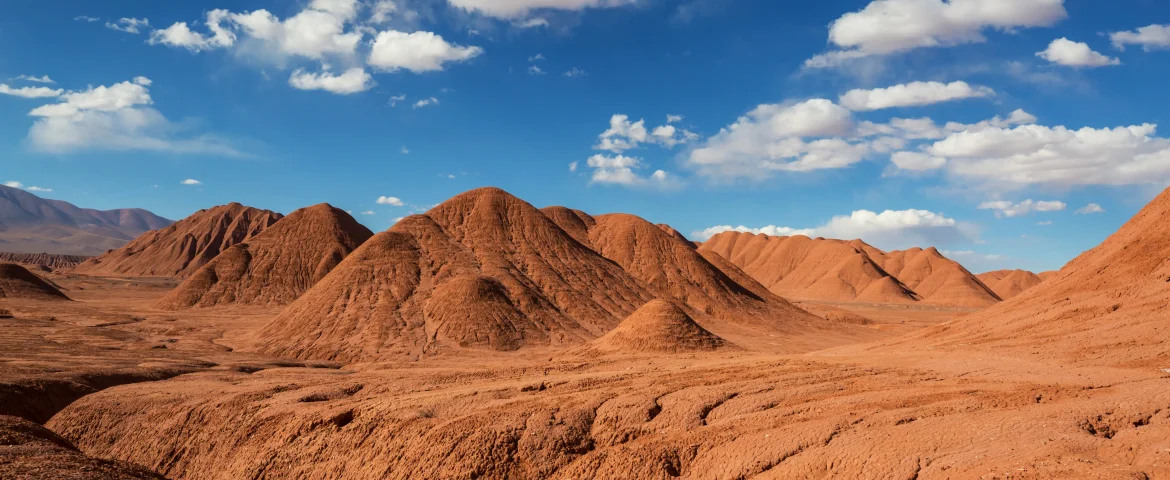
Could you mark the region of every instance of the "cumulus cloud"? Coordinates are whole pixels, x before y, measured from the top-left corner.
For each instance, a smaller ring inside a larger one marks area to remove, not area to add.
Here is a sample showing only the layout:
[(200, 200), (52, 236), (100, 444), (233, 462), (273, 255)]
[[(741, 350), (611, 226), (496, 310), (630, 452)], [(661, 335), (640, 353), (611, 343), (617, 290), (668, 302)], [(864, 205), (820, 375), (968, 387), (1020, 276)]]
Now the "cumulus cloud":
[(858, 89), (852, 90), (841, 96), (839, 101), (840, 105), (855, 111), (868, 111), (899, 107), (921, 106), (965, 99), (995, 96), (994, 90), (981, 86), (972, 86), (961, 80), (947, 84), (936, 82), (915, 82), (870, 90)]
[(90, 87), (84, 91), (73, 91), (61, 94), (56, 103), (39, 106), (28, 113), (35, 119), (27, 138), (33, 149), (51, 153), (65, 153), (86, 149), (163, 151), (177, 153), (202, 153), (235, 156), (244, 155), (228, 144), (210, 135), (190, 137), (181, 136), (182, 129), (172, 123), (150, 105), (154, 104), (147, 88), (153, 83), (143, 76), (109, 86)]
[(22, 182), (16, 181), (5, 181), (4, 185), (11, 188), (23, 189), (24, 185)]
[(1155, 136), (1157, 125), (1149, 124), (1111, 128), (1084, 128), (1073, 130), (1063, 126), (1052, 127), (1031, 124), (1011, 127), (974, 128), (956, 132), (924, 149), (926, 153), (947, 159), (947, 170), (953, 176), (982, 181), (988, 186), (1007, 187), (1040, 184), (1049, 184), (1058, 186), (1161, 184), (1170, 183), (1170, 140)]
[(15, 78), (21, 80), (38, 83), (51, 84), (57, 83), (48, 76), (49, 75), (44, 75), (39, 77), (27, 75), (21, 75)]
[(587, 75), (587, 72), (583, 70), (576, 67), (574, 67), (567, 71), (563, 74), (565, 77), (574, 78), (585, 76)]
[(137, 34), (141, 33), (141, 29), (149, 28), (149, 21), (145, 18), (121, 18), (113, 22), (107, 22), (105, 26), (111, 29), (133, 34)]
[(82, 15), (74, 17), (75, 22), (76, 21), (82, 21), (90, 23), (100, 21), (100, 18), (96, 17), (93, 17)]
[(1083, 215), (1099, 213), (1104, 213), (1105, 209), (1098, 204), (1094, 203), (1089, 203), (1089, 204), (1073, 212), (1078, 215)]
[(201, 185), (202, 183), (201, 181), (194, 179), (189, 178), (180, 182), (181, 185)]
[(577, 171), (579, 162), (575, 161), (569, 163), (569, 171), (571, 172), (575, 172)]
[(668, 124), (681, 122), (684, 118), (682, 115), (675, 115), (667, 114), (666, 119), (666, 123), (669, 123)]
[(376, 212), (369, 210), (361, 212), (362, 215), (375, 215), (376, 213)]
[[(296, 73), (289, 83), (298, 88), (324, 90), (342, 94), (366, 90), (372, 83), (365, 70), (352, 65), (364, 60), (368, 66), (383, 72), (406, 70), (416, 73), (443, 70), (446, 64), (466, 61), (481, 54), (482, 48), (461, 46), (448, 43), (440, 36), (427, 31), (405, 32), (394, 30), (378, 31), (369, 25), (384, 23), (399, 8), (392, 0), (381, 0), (371, 5), (359, 4), (357, 0), (314, 0), (295, 15), (283, 19), (264, 9), (247, 12), (233, 12), (222, 8), (208, 11), (203, 22), (207, 32), (194, 31), (187, 22), (177, 22), (166, 28), (152, 31), (148, 43), (183, 48), (195, 53), (213, 49), (230, 48), (239, 56), (285, 67), (290, 63), (307, 60), (319, 63), (320, 70), (327, 71), (331, 62), (335, 62), (349, 67), (342, 75)], [(368, 8), (370, 13), (369, 23), (362, 22), (357, 15)]]
[(625, 151), (637, 148), (643, 144), (656, 144), (668, 148), (672, 148), (678, 145), (688, 143), (698, 139), (698, 135), (685, 129), (679, 129), (672, 125), (668, 124), (656, 127), (652, 130), (648, 130), (643, 118), (634, 123), (628, 115), (620, 114), (611, 115), (609, 128), (599, 135), (599, 142), (592, 148), (620, 154)]
[(504, 19), (515, 19), (527, 17), (531, 11), (544, 9), (573, 11), (594, 8), (617, 7), (637, 4), (636, 0), (448, 0), (451, 5), (465, 10), (482, 14), (487, 16)]
[(1153, 24), (1130, 31), (1112, 32), (1109, 36), (1114, 47), (1123, 50), (1130, 45), (1140, 45), (1145, 51), (1170, 48), (1170, 24), (1164, 25)]
[(303, 90), (322, 90), (337, 94), (351, 94), (365, 91), (373, 87), (375, 83), (372, 78), (363, 68), (357, 67), (349, 69), (338, 76), (326, 71), (314, 73), (306, 72), (302, 69), (295, 70), (289, 80), (289, 84), (295, 88)]
[(535, 55), (527, 58), (529, 62), (534, 62), (538, 61), (545, 60), (545, 58), (542, 53), (538, 53)]
[(515, 27), (523, 29), (535, 28), (540, 27), (545, 27), (549, 26), (549, 22), (547, 19), (539, 17), (536, 17), (518, 21), (512, 23)]
[(984, 210), (994, 210), (996, 217), (1015, 217), (1028, 215), (1034, 212), (1043, 212), (1064, 211), (1067, 207), (1066, 203), (1059, 201), (1034, 201), (1030, 199), (1017, 203), (1001, 200), (984, 202), (979, 205), (977, 209)]
[(889, 248), (930, 245), (942, 245), (975, 239), (973, 228), (945, 215), (925, 210), (910, 209), (897, 211), (889, 210), (878, 213), (867, 210), (854, 211), (849, 215), (836, 216), (819, 227), (802, 229), (772, 225), (759, 228), (752, 228), (744, 226), (734, 227), (727, 225), (716, 226), (692, 233), (692, 237), (703, 242), (716, 234), (728, 231), (734, 231), (781, 236), (803, 235), (811, 237), (822, 237), (849, 240), (858, 238), (878, 246)]
[(439, 104), (439, 100), (435, 97), (430, 97), (428, 98), (422, 99), (416, 102), (412, 105), (412, 109), (416, 109)]
[(796, 104), (768, 104), (760, 105), (692, 150), (685, 160), (685, 164), (704, 176), (729, 179), (740, 178), (764, 178), (777, 171), (806, 171), (846, 167), (862, 160), (871, 151), (869, 142), (852, 140), (855, 125), (850, 111), (826, 99), (814, 99)]
[(530, 75), (541, 76), (547, 74), (541, 68), (535, 65), (531, 65), (528, 69), (528, 74)]
[(404, 206), (404, 202), (400, 199), (396, 197), (388, 196), (381, 196), (377, 198), (376, 203), (380, 205), (387, 205), (399, 207)]
[(15, 96), (26, 98), (48, 98), (57, 97), (65, 92), (61, 89), (54, 89), (46, 87), (31, 87), (33, 86), (15, 88), (5, 84), (0, 84), (0, 94)]
[[(680, 182), (663, 170), (657, 170), (645, 177), (639, 175), (635, 170), (646, 168), (641, 159), (622, 155), (605, 155), (599, 154), (591, 156), (586, 163), (593, 171), (590, 182), (592, 184), (599, 184), (620, 185), (630, 187), (642, 187), (669, 188), (678, 186)], [(570, 164), (570, 170), (575, 171), (575, 165)]]
[(442, 70), (444, 64), (464, 62), (483, 53), (483, 49), (475, 46), (468, 47), (450, 44), (440, 36), (430, 32), (421, 31), (408, 33), (391, 30), (378, 33), (375, 39), (368, 60), (369, 65), (384, 71), (393, 71), (404, 69), (417, 73)]
[(837, 66), (852, 59), (903, 52), (919, 48), (945, 47), (986, 41), (984, 31), (990, 29), (1009, 31), (1014, 29), (1051, 26), (1068, 16), (1061, 0), (873, 0), (862, 10), (848, 13), (833, 22), (829, 28), (829, 42), (840, 49), (816, 56), (805, 63), (806, 68), (823, 68)]
[(1092, 50), (1086, 43), (1072, 41), (1062, 37), (1053, 41), (1045, 51), (1036, 53), (1036, 56), (1045, 59), (1052, 63), (1066, 66), (1082, 68), (1094, 68), (1098, 67), (1120, 65), (1121, 61), (1116, 58), (1112, 58)]

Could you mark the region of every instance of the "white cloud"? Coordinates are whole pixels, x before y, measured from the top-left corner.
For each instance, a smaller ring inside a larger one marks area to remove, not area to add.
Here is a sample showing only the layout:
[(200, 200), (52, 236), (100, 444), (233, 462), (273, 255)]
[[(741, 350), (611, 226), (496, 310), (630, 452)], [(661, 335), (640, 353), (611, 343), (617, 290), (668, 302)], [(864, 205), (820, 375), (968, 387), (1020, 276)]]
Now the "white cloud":
[(404, 206), (404, 202), (400, 199), (396, 197), (385, 196), (381, 196), (377, 198), (376, 203), (380, 205), (387, 205), (399, 207)]
[(656, 127), (651, 131), (647, 131), (644, 118), (632, 123), (628, 115), (620, 114), (611, 115), (609, 128), (599, 135), (599, 142), (592, 148), (620, 154), (625, 151), (636, 148), (645, 143), (650, 144), (657, 144), (667, 148), (672, 148), (678, 145), (698, 140), (698, 135), (684, 129), (678, 129), (672, 125), (668, 124)]
[(1067, 207), (1066, 203), (1059, 201), (1034, 201), (1029, 199), (1018, 203), (1013, 204), (1012, 202), (1004, 200), (983, 202), (977, 208), (981, 210), (994, 210), (996, 217), (1008, 217), (1008, 218), (1027, 215), (1033, 212), (1041, 212), (1064, 211)]
[(1130, 31), (1112, 32), (1109, 36), (1114, 47), (1123, 50), (1129, 45), (1140, 45), (1145, 51), (1170, 48), (1170, 24), (1166, 25), (1153, 24)]
[(406, 100), (407, 96), (404, 94), (401, 94), (390, 97), (388, 102), (391, 107), (395, 107), (398, 103)]
[(21, 189), (34, 192), (40, 192), (44, 193), (53, 192), (53, 189), (49, 188), (45, 188), (37, 186), (25, 186), (22, 182), (16, 181), (6, 181), (2, 185), (12, 188)]
[[(669, 188), (678, 186), (679, 182), (663, 170), (657, 170), (647, 177), (642, 177), (634, 171), (646, 167), (639, 158), (625, 156), (620, 154), (610, 156), (599, 154), (591, 156), (586, 163), (593, 171), (590, 182), (592, 184), (601, 184), (620, 185), (630, 187), (642, 187)], [(575, 162), (569, 166), (571, 171), (575, 170)]]
[(1116, 58), (1109, 57), (1094, 51), (1085, 43), (1071, 41), (1066, 38), (1059, 38), (1051, 42), (1045, 51), (1036, 53), (1036, 56), (1056, 64), (1073, 67), (1094, 68), (1098, 67), (1120, 65), (1121, 61)]
[(947, 84), (936, 82), (916, 82), (869, 90), (859, 89), (851, 90), (840, 97), (839, 104), (854, 111), (868, 111), (898, 107), (921, 106), (970, 98), (978, 98), (995, 96), (994, 90), (981, 86), (972, 86), (961, 80)]
[(189, 178), (180, 182), (181, 185), (201, 185), (202, 183), (201, 181), (194, 179)]
[(383, 24), (390, 20), (393, 15), (399, 11), (398, 5), (392, 0), (379, 0), (371, 7), (370, 22), (374, 24)]
[(947, 159), (948, 172), (953, 176), (983, 181), (989, 187), (1003, 188), (1034, 184), (1049, 184), (1062, 186), (1160, 184), (1170, 183), (1170, 140), (1155, 136), (1157, 125), (1144, 124), (1130, 127), (1069, 129), (1063, 126), (1020, 125), (1013, 128), (999, 127), (974, 128), (953, 133), (925, 149), (927, 153)]
[(575, 78), (585, 76), (588, 74), (585, 71), (576, 67), (574, 67), (564, 73), (564, 77)]
[(534, 62), (538, 61), (545, 60), (545, 57), (540, 53), (537, 54), (533, 56), (527, 58), (529, 62)]
[(83, 21), (91, 23), (95, 22), (100, 21), (100, 18), (96, 17), (91, 17), (83, 15), (81, 15), (74, 17), (75, 22), (76, 21)]
[(403, 146), (400, 151), (403, 155), (406, 155), (410, 153), (410, 150), (405, 146)]
[(1082, 208), (1075, 211), (1074, 213), (1078, 215), (1082, 215), (1100, 213), (1104, 213), (1105, 209), (1098, 204), (1094, 203), (1090, 203)]
[(334, 75), (327, 71), (315, 73), (309, 73), (301, 69), (295, 70), (289, 80), (289, 84), (295, 88), (303, 90), (323, 90), (337, 94), (351, 94), (365, 91), (372, 88), (375, 84), (371, 76), (362, 68), (354, 67), (339, 75)]
[(946, 159), (917, 152), (895, 152), (891, 157), (891, 162), (902, 170), (917, 171), (935, 170), (943, 167), (946, 163)]
[(133, 34), (139, 34), (143, 28), (149, 28), (149, 21), (145, 18), (140, 19), (136, 18), (121, 18), (114, 22), (107, 22), (105, 26), (111, 29)]
[(483, 49), (474, 46), (468, 47), (450, 44), (440, 36), (430, 32), (421, 31), (408, 33), (391, 30), (378, 33), (374, 42), (367, 62), (372, 66), (385, 71), (395, 71), (403, 68), (416, 73), (442, 70), (445, 63), (466, 61), (483, 53)]
[(668, 124), (680, 122), (685, 118), (681, 115), (675, 115), (667, 114), (666, 119), (666, 121)]
[(27, 87), (13, 88), (6, 84), (0, 84), (0, 94), (15, 96), (26, 98), (48, 98), (57, 97), (65, 92), (61, 89), (53, 89), (46, 87)]
[[(164, 45), (174, 47), (184, 48), (194, 53), (207, 50), (230, 47), (236, 43), (237, 35), (223, 23), (232, 23), (237, 15), (221, 8), (207, 12), (205, 23), (210, 31), (210, 35), (205, 35), (192, 31), (186, 22), (178, 22), (165, 29), (152, 31), (148, 43), (152, 45)], [(267, 12), (262, 10), (257, 12)]]
[(975, 237), (973, 230), (968, 226), (941, 214), (925, 210), (910, 209), (897, 211), (889, 210), (878, 213), (867, 210), (857, 210), (846, 216), (837, 216), (819, 227), (801, 229), (771, 225), (759, 228), (752, 228), (744, 226), (734, 227), (727, 225), (716, 226), (692, 233), (692, 237), (703, 242), (718, 233), (733, 231), (782, 236), (804, 235), (810, 237), (822, 237), (848, 240), (859, 238), (873, 244), (888, 247), (939, 245), (970, 240)]
[(369, 210), (361, 212), (362, 215), (375, 215), (376, 213), (376, 212)]
[(28, 140), (33, 149), (53, 153), (65, 153), (85, 149), (166, 151), (176, 153), (203, 153), (236, 156), (244, 155), (224, 142), (209, 135), (187, 138), (179, 138), (180, 128), (169, 121), (158, 111), (149, 106), (153, 103), (147, 87), (153, 82), (143, 76), (109, 86), (91, 87), (84, 91), (70, 91), (59, 96), (58, 103), (39, 106), (28, 113), (36, 119), (28, 132)]
[(531, 65), (528, 69), (528, 74), (531, 75), (539, 76), (547, 74), (542, 69), (535, 65)]
[(964, 262), (972, 260), (999, 260), (1005, 258), (1003, 255), (995, 254), (982, 254), (969, 250), (957, 251), (947, 250), (943, 250), (939, 252), (945, 256), (954, 259), (962, 259)]
[(49, 75), (44, 75), (40, 77), (33, 76), (27, 75), (21, 75), (17, 77), (17, 79), (37, 83), (54, 84), (57, 83), (48, 76)]
[(451, 5), (466, 10), (501, 19), (514, 19), (526, 17), (531, 11), (544, 9), (573, 11), (588, 8), (618, 7), (637, 4), (636, 0), (448, 0)]
[(412, 109), (416, 109), (425, 107), (433, 105), (437, 105), (440, 103), (438, 99), (434, 97), (430, 97), (428, 98), (422, 99), (416, 102), (412, 105)]
[(550, 25), (547, 19), (539, 17), (535, 17), (520, 21), (514, 22), (513, 21), (513, 25), (518, 28), (526, 29), (540, 27), (546, 27)]
[(918, 48), (943, 47), (987, 41), (982, 32), (988, 29), (1008, 31), (1019, 28), (1051, 26), (1068, 16), (1061, 0), (873, 0), (862, 10), (845, 14), (829, 26), (829, 42), (840, 49), (816, 56), (805, 63), (807, 68), (821, 68), (839, 65), (851, 59), (909, 51)]
[(806, 171), (846, 167), (862, 160), (871, 151), (868, 143), (844, 139), (854, 133), (854, 122), (850, 111), (826, 99), (814, 99), (796, 104), (761, 104), (734, 123), (708, 139), (686, 157), (685, 163), (701, 175), (726, 179), (741, 178), (764, 178), (777, 171)]
[(578, 168), (578, 164), (577, 160), (569, 163), (569, 171), (572, 172), (576, 172)]

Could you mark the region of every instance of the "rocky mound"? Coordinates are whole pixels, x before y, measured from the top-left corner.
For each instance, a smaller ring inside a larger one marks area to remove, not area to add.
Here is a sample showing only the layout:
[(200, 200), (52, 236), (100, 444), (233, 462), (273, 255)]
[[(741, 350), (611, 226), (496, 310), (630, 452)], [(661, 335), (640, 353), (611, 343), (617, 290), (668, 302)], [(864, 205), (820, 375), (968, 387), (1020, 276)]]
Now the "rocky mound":
[(980, 274), (976, 276), (1001, 298), (1006, 300), (1015, 296), (1045, 281), (1041, 276), (1029, 271), (1023, 270), (1000, 270)]
[(915, 292), (927, 303), (938, 305), (977, 308), (986, 307), (1000, 302), (1002, 299), (964, 267), (958, 263), (945, 257), (933, 246), (924, 250), (917, 248), (901, 251), (890, 251), (881, 262), (882, 267)]
[(73, 255), (65, 255), (42, 253), (18, 253), (0, 252), (0, 262), (16, 263), (28, 266), (34, 266), (43, 267), (53, 270), (69, 269), (88, 259), (89, 257)]
[[(274, 319), (256, 338), (263, 351), (284, 356), (346, 360), (370, 359), (396, 355), (420, 355), (439, 351), (443, 346), (510, 350), (526, 346), (575, 344), (601, 336), (654, 295), (620, 267), (588, 248), (531, 205), (497, 188), (483, 188), (459, 195), (423, 214), (407, 217), (385, 232), (375, 235), (340, 263), (337, 268)], [(460, 308), (461, 302), (487, 309), (486, 316)]]
[(67, 296), (55, 287), (20, 265), (9, 263), (0, 263), (0, 298), (42, 300), (69, 300)]
[(284, 305), (292, 302), (330, 272), (350, 253), (374, 234), (343, 211), (324, 203), (295, 211), (244, 243), (235, 244), (198, 270), (157, 304), (159, 308), (173, 310), (192, 307), (206, 307), (229, 304), (262, 305)]
[(0, 415), (0, 478), (11, 479), (98, 479), (102, 480), (161, 479), (165, 478), (144, 468), (127, 463), (93, 458), (82, 453), (71, 443), (45, 428), (22, 418), (4, 415)]
[(1170, 365), (1170, 351), (1165, 344), (1170, 331), (1167, 313), (1170, 298), (1170, 189), (1162, 193), (1120, 229), (1101, 244), (1068, 263), (1059, 273), (1028, 292), (985, 310), (944, 325), (928, 329), (900, 343), (898, 348), (925, 346), (1021, 350), (1032, 358), (1058, 357), (1069, 363), (1135, 367), (1142, 366), (1165, 368)]
[(863, 248), (840, 240), (812, 239), (805, 236), (779, 237), (726, 231), (701, 244), (699, 250), (713, 252), (725, 258), (750, 275), (776, 294), (786, 298), (831, 301), (861, 301), (879, 303), (909, 303), (920, 299), (916, 294), (883, 269)]
[(738, 266), (773, 292), (786, 298), (823, 301), (881, 303), (912, 303), (920, 301), (936, 305), (966, 307), (983, 307), (999, 302), (1000, 298), (961, 265), (943, 256), (935, 248), (885, 252), (858, 240), (847, 241), (800, 236), (780, 237), (727, 231), (713, 237), (699, 247), (700, 251), (714, 252)]
[(590, 343), (587, 350), (599, 353), (676, 353), (712, 351), (730, 346), (728, 342), (708, 331), (696, 323), (684, 310), (670, 302), (662, 300), (654, 300), (640, 308), (624, 320), (613, 330)]
[(176, 223), (164, 228), (147, 232), (123, 247), (88, 260), (78, 265), (73, 272), (94, 276), (163, 277), (184, 278), (193, 273), (231, 246), (248, 240), (274, 224), (282, 218), (281, 214), (233, 203), (200, 211)]
[(527, 347), (577, 345), (604, 335), (641, 306), (656, 298), (675, 301), (707, 328), (721, 335), (746, 331), (783, 341), (780, 335), (830, 328), (822, 340), (853, 334), (831, 330), (832, 325), (770, 294), (763, 297), (735, 281), (691, 248), (647, 221), (628, 216), (592, 217), (582, 212), (553, 207), (542, 211), (500, 189), (484, 188), (461, 194), (423, 214), (409, 217), (367, 241), (254, 337), (258, 348), (276, 355), (348, 361), (433, 354), (449, 347), (509, 351)]

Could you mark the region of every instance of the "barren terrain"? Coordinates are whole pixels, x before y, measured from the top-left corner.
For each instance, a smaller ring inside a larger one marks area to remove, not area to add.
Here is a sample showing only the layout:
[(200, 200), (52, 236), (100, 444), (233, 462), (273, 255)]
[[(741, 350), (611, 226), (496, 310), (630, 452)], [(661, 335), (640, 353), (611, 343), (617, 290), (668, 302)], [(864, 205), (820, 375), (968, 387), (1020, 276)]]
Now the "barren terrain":
[(987, 309), (914, 300), (885, 303), (802, 299), (789, 304), (725, 259), (634, 216), (593, 216), (566, 209), (537, 210), (498, 191), (478, 191), (413, 218), (365, 242), (290, 306), (243, 304), (164, 310), (157, 307), (180, 281), (41, 273), (70, 300), (0, 297), (13, 318), (0, 318), (0, 475), (10, 478), (392, 478), (1162, 478), (1170, 476), (1170, 350), (1165, 343), (1170, 282), (1170, 195), (1164, 194), (1118, 233), (1047, 280)]

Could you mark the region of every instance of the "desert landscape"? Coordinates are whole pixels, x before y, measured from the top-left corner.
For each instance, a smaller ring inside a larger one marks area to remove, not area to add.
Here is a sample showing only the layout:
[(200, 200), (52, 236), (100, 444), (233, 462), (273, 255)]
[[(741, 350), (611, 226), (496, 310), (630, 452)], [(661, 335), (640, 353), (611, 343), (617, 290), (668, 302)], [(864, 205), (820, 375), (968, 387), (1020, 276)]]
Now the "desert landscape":
[(1010, 270), (976, 275), (931, 247), (885, 252), (860, 241), (725, 233), (698, 244), (669, 227), (627, 214), (595, 215), (563, 207), (538, 208), (498, 188), (465, 192), (376, 234), (326, 203), (282, 215), (235, 204), (205, 209), (95, 257), (6, 254), (0, 273), (0, 477), (8, 478), (1079, 478), (1158, 479), (1170, 475), (1170, 353), (1166, 345), (1170, 275), (1170, 194), (1166, 191), (1101, 244), (1050, 275)]
[(589, 479), (1170, 480), (1170, 94), (1170, 0), (243, 0), (133, 1), (2, 1), (0, 73), (0, 480), (584, 480)]

